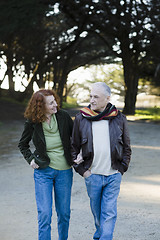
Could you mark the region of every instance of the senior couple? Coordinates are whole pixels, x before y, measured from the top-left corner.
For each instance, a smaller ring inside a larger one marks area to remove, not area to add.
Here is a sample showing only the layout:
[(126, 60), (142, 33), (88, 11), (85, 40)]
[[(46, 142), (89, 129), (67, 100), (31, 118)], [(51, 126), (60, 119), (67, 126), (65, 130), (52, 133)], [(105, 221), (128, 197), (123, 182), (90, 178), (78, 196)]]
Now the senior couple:
[[(117, 199), (119, 194), (122, 175), (128, 169), (131, 153), (130, 142), (126, 117), (110, 103), (111, 90), (105, 83), (97, 82), (92, 85), (90, 96), (90, 105), (81, 109), (75, 118), (74, 123), (66, 111), (59, 109), (59, 101), (56, 93), (52, 90), (41, 89), (33, 94), (24, 113), (26, 119), (23, 132), (18, 147), (26, 160), (34, 170), (35, 192), (38, 215), (38, 240), (51, 240), (51, 226), (53, 194), (54, 189), (54, 199), (57, 216), (59, 240), (68, 240), (68, 233), (70, 217), (70, 206), (72, 182), (73, 173), (72, 167), (84, 178), (88, 195), (90, 199), (90, 206), (94, 218), (95, 226), (94, 240), (112, 240), (117, 214)], [(29, 144), (32, 139), (35, 149), (32, 153)]]

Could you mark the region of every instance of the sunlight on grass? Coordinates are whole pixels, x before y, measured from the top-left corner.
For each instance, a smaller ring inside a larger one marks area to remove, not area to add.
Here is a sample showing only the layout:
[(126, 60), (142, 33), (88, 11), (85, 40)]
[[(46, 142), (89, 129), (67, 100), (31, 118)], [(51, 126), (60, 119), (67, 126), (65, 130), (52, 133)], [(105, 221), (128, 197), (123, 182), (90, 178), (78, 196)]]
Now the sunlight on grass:
[(78, 106), (77, 101), (76, 99), (68, 96), (67, 98), (67, 102), (63, 102), (62, 104), (62, 108), (76, 108)]
[(135, 115), (137, 117), (140, 119), (152, 120), (156, 121), (160, 121), (160, 109), (159, 107), (155, 107), (153, 108), (137, 109)]

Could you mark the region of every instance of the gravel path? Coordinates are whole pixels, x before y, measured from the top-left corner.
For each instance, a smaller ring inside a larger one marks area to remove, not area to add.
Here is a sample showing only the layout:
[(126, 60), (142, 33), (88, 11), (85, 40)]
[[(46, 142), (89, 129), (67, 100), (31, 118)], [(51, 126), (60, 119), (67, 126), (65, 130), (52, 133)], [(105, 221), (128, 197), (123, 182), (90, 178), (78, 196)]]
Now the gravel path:
[[(123, 176), (122, 180), (121, 189), (118, 202), (118, 216), (115, 229), (114, 240), (159, 240), (160, 238), (160, 170), (160, 125), (151, 123), (129, 121), (129, 125), (132, 149), (132, 160), (128, 172)], [(33, 171), (25, 161), (17, 148), (18, 141), (20, 137), (23, 127), (23, 120), (15, 120), (11, 122), (0, 124), (0, 204), (0, 240), (37, 240), (37, 216), (34, 190)], [(91, 240), (94, 232), (94, 224), (92, 215), (90, 211), (89, 202), (83, 178), (74, 172), (74, 180), (72, 192), (71, 217), (70, 225), (69, 240)], [(57, 239), (56, 215), (54, 210), (53, 218), (52, 239)]]

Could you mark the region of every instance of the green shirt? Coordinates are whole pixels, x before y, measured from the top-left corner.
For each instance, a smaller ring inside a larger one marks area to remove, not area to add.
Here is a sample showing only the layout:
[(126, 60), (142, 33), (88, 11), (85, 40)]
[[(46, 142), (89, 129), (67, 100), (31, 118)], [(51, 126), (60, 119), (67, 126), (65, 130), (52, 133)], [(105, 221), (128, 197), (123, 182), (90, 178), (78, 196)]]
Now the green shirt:
[(70, 168), (70, 167), (65, 158), (64, 153), (63, 147), (59, 132), (58, 127), (58, 126), (55, 114), (53, 114), (51, 118), (50, 126), (47, 122), (43, 122), (42, 125), (44, 133), (46, 143), (46, 147), (47, 155), (48, 155), (50, 159), (50, 164), (48, 165), (52, 168), (59, 170), (65, 170)]

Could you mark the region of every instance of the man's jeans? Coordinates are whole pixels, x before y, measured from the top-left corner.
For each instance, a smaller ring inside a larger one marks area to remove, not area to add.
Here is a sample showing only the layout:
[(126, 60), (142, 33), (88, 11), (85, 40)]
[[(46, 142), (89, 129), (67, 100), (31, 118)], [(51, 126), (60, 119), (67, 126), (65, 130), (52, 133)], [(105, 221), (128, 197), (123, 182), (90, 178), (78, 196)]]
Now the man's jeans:
[(121, 177), (121, 173), (117, 173), (109, 176), (106, 176), (93, 174), (87, 178), (85, 178), (85, 181), (89, 198), (90, 198), (90, 204), (92, 213), (93, 213), (96, 229), (93, 239), (98, 240), (112, 240), (113, 238), (113, 233), (117, 216), (117, 200), (119, 193), (120, 189)]
[(70, 215), (70, 209), (71, 191), (73, 176), (72, 169), (64, 170), (56, 170), (48, 167), (44, 169), (38, 169), (34, 171), (35, 188), (35, 192), (37, 205), (38, 214), (39, 236), (39, 240), (51, 240), (51, 226), (52, 208), (52, 204), (53, 200), (52, 193), (54, 187), (54, 192), (55, 206), (57, 214), (58, 222), (58, 232), (59, 236), (58, 240), (68, 240), (68, 234)]

